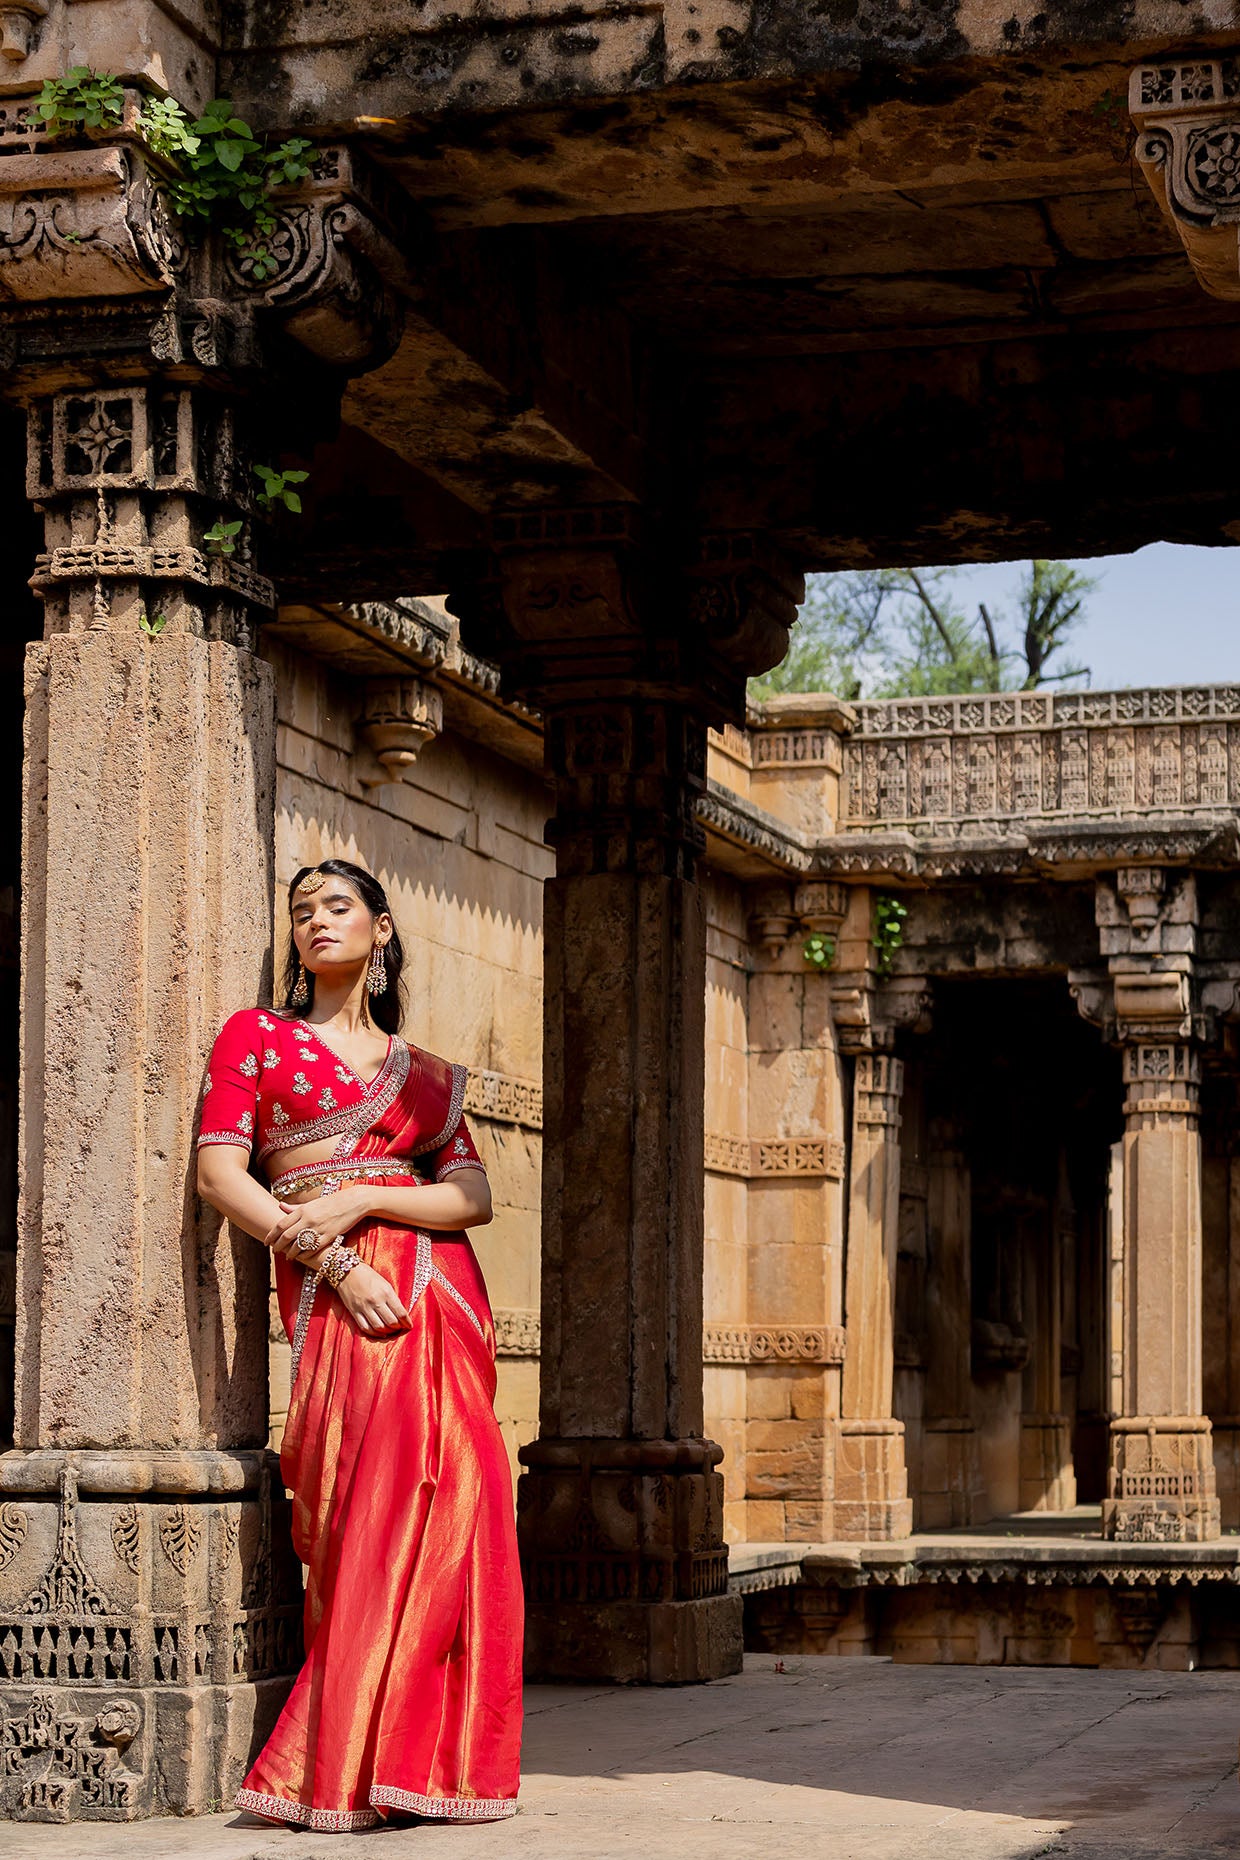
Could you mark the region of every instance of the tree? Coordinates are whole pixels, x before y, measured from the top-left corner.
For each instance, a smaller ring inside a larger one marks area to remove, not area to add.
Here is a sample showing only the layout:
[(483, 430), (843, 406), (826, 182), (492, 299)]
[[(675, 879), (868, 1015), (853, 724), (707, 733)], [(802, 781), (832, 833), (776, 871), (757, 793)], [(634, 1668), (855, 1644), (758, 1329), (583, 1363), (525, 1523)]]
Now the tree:
[(847, 699), (1032, 688), (1089, 676), (1086, 666), (1057, 663), (1096, 583), (1061, 561), (1033, 560), (1027, 565), (1016, 591), (1014, 614), (994, 614), (980, 602), (972, 619), (965, 613), (954, 571), (942, 568), (870, 571), (811, 576), (789, 653), (781, 665), (750, 685), (754, 697), (828, 689)]

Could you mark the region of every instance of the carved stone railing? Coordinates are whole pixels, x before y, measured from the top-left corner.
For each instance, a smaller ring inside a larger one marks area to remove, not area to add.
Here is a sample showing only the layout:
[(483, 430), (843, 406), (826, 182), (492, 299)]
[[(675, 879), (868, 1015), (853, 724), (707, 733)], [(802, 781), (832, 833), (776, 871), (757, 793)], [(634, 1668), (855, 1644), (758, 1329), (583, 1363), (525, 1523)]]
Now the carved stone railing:
[(857, 724), (847, 743), (840, 828), (845, 832), (900, 827), (920, 832), (957, 831), (966, 825), (1080, 818), (1099, 819), (1223, 810), (1240, 805), (1240, 684), (1072, 693), (1036, 692), (906, 699), (857, 704)]

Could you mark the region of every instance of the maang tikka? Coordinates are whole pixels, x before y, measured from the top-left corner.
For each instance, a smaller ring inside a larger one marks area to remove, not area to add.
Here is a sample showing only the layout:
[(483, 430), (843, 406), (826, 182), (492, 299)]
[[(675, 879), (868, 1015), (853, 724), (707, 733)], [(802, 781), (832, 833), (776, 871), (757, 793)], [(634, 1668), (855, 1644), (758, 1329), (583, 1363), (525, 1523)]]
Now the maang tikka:
[(386, 991), (388, 984), (388, 978), (384, 956), (383, 947), (376, 945), (373, 951), (367, 974), (367, 992), (372, 997), (377, 997)]

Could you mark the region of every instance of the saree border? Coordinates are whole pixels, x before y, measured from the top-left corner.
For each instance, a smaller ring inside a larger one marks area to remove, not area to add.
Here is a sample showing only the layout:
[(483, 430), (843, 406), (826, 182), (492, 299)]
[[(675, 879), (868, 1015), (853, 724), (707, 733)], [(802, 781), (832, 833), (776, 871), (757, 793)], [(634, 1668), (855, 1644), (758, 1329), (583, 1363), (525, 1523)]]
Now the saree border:
[(400, 1789), (394, 1785), (373, 1784), (368, 1793), (371, 1808), (349, 1810), (325, 1810), (248, 1788), (237, 1790), (232, 1805), (240, 1811), (304, 1827), (313, 1832), (343, 1832), (376, 1825), (381, 1819), (378, 1808), (389, 1807), (430, 1819), (449, 1820), (495, 1820), (509, 1818), (517, 1814), (518, 1798), (438, 1797)]
[(433, 1139), (419, 1145), (419, 1154), (428, 1154), (443, 1147), (455, 1130), (462, 1116), (468, 1073), (468, 1069), (462, 1064), (449, 1062), (451, 1066), (452, 1082), (448, 1119), (442, 1131)]
[(507, 1818), (517, 1814), (518, 1798), (436, 1797), (403, 1790), (391, 1785), (373, 1784), (368, 1792), (371, 1804), (395, 1808), (429, 1818), (448, 1820), (490, 1820)]

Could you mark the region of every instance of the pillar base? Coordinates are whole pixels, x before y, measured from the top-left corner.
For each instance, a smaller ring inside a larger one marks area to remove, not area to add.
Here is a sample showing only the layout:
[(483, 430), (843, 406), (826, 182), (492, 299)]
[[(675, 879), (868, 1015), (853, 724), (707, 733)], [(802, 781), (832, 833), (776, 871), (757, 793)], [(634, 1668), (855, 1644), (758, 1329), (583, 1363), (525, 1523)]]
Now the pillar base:
[(1071, 1422), (1065, 1414), (1026, 1414), (1021, 1416), (1019, 1472), (1019, 1511), (1067, 1511), (1075, 1507), (1077, 1489), (1072, 1454)]
[(518, 1486), (518, 1528), (527, 1601), (527, 1674), (542, 1679), (598, 1679), (657, 1684), (688, 1683), (739, 1672), (742, 1652), (741, 1605), (727, 1593), (727, 1549), (722, 1536), (723, 1480), (715, 1470), (723, 1450), (709, 1440), (541, 1439), (520, 1450), (525, 1469)]
[(912, 1529), (912, 1504), (908, 1495), (903, 1423), (892, 1419), (840, 1420), (836, 1470), (835, 1531), (840, 1541), (886, 1541), (909, 1537)]
[(929, 1531), (973, 1525), (983, 1521), (987, 1510), (975, 1425), (968, 1417), (937, 1417), (923, 1422), (920, 1490), (918, 1496), (918, 1529)]
[(722, 1595), (697, 1601), (647, 1604), (638, 1602), (584, 1603), (564, 1605), (531, 1604), (527, 1607), (525, 1668), (528, 1679), (540, 1681), (586, 1680), (659, 1685), (696, 1683), (738, 1674), (742, 1668), (743, 1603), (741, 1596)]
[(212, 1812), (227, 1804), (278, 1714), (300, 1660), (301, 1582), (288, 1538), (283, 1487), (263, 1452), (37, 1452), (0, 1455), (0, 1813), (11, 1820), (66, 1821)]
[(1220, 1507), (1216, 1492), (1210, 1420), (1202, 1416), (1119, 1417), (1111, 1422), (1108, 1495), (1102, 1506), (1103, 1537), (1130, 1542), (1202, 1542), (1216, 1540), (1221, 1534)]

